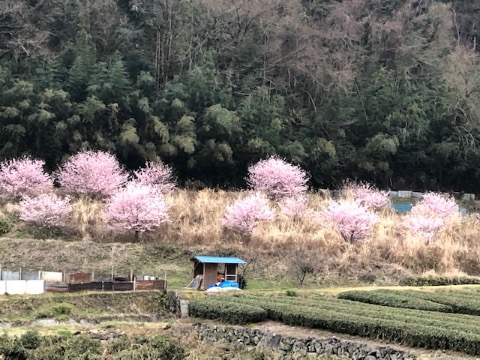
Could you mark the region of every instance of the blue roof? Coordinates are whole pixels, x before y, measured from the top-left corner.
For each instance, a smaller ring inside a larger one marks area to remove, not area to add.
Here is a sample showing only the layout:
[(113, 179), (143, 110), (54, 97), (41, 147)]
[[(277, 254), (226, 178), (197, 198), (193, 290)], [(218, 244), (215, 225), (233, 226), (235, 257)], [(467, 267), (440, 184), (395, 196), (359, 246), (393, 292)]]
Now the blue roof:
[(208, 256), (194, 256), (193, 259), (195, 259), (203, 263), (209, 263), (230, 264), (244, 264), (247, 263), (243, 260), (237, 257), (228, 257)]

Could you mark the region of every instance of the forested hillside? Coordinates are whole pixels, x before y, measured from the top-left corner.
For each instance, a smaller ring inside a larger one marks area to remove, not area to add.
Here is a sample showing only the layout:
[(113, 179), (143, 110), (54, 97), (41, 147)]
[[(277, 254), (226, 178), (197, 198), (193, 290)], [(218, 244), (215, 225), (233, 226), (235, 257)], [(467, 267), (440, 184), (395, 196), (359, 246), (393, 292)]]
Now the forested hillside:
[(69, 155), (85, 148), (112, 151), (131, 170), (158, 156), (174, 167), (180, 180), (195, 179), (211, 186), (242, 186), (248, 165), (271, 154), (278, 154), (310, 171), (313, 186), (335, 186), (347, 177), (371, 181), (382, 187), (410, 187), (415, 189), (475, 191), (480, 175), (480, 77), (478, 36), (480, 32), (480, 0), (343, 0), (1, 0), (0, 8), (0, 159), (30, 154), (46, 161), (51, 171)]

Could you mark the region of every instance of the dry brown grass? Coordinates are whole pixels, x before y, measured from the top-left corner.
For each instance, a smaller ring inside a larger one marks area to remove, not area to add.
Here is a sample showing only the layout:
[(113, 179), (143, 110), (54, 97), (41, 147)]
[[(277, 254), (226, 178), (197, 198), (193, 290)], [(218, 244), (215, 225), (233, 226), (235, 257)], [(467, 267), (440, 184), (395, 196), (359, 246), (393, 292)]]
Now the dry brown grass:
[(108, 234), (103, 218), (104, 203), (90, 199), (86, 197), (81, 197), (72, 203), (72, 215), (70, 221), (67, 225), (74, 233), (81, 237), (82, 240), (86, 241), (94, 239), (103, 239)]
[[(252, 255), (259, 251), (286, 260), (308, 253), (310, 258), (316, 259), (316, 267), (326, 273), (333, 272), (350, 275), (360, 269), (364, 274), (375, 269), (382, 271), (386, 264), (389, 270), (394, 273), (403, 269), (416, 273), (432, 271), (441, 274), (451, 273), (476, 275), (480, 274), (480, 216), (470, 215), (452, 223), (436, 238), (428, 244), (422, 239), (406, 231), (402, 224), (402, 216), (385, 210), (381, 215), (381, 219), (368, 241), (357, 244), (346, 242), (338, 232), (321, 221), (318, 211), (330, 200), (321, 193), (309, 194), (309, 210), (304, 217), (292, 219), (279, 218), (272, 222), (260, 224), (250, 237), (223, 229), (221, 223), (226, 207), (236, 199), (246, 195), (241, 192), (230, 192), (207, 189), (199, 191), (176, 190), (167, 196), (166, 200), (170, 208), (170, 221), (157, 231), (143, 236), (140, 241), (152, 243), (173, 244), (183, 246), (203, 246), (224, 249), (229, 246), (243, 250), (243, 254)], [(81, 197), (73, 203), (74, 213), (68, 227), (68, 240), (92, 240), (97, 242), (128, 241), (134, 240), (132, 235), (116, 237), (107, 230), (102, 215), (104, 204)], [(7, 216), (12, 216), (16, 206), (9, 204), (0, 211)]]

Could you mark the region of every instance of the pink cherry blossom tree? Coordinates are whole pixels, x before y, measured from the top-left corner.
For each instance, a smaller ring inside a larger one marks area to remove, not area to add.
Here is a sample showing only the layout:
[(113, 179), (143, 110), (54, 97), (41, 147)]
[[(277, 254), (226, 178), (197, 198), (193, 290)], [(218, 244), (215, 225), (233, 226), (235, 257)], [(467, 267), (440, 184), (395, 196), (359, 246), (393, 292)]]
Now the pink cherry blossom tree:
[(138, 240), (140, 233), (153, 230), (157, 228), (162, 224), (168, 221), (168, 208), (161, 193), (153, 186), (134, 183), (129, 183), (126, 187), (118, 191), (108, 200), (104, 215), (108, 228), (117, 233), (122, 233), (135, 232), (135, 240)]
[(222, 225), (228, 228), (239, 231), (245, 234), (251, 234), (259, 222), (264, 221), (274, 220), (275, 214), (271, 207), (270, 207), (268, 199), (263, 195), (257, 193), (235, 201), (234, 203), (227, 207), (226, 212), (222, 221)]
[(128, 176), (120, 165), (116, 157), (106, 152), (98, 151), (83, 151), (70, 157), (57, 173), (58, 181), (63, 189), (72, 194), (84, 194), (89, 196), (102, 198), (110, 196), (126, 183)]
[(19, 217), (22, 221), (33, 223), (39, 226), (43, 227), (62, 226), (68, 218), (72, 211), (70, 203), (70, 197), (65, 197), (63, 198), (53, 193), (47, 193), (45, 194), (41, 194), (36, 197), (25, 196), (20, 202), (19, 211)]
[(407, 214), (404, 219), (404, 224), (412, 234), (424, 239), (427, 246), (433, 238), (441, 231), (444, 226), (444, 220), (437, 216), (422, 216), (411, 214)]
[(431, 242), (438, 233), (443, 230), (446, 224), (449, 220), (458, 219), (460, 215), (459, 208), (454, 198), (435, 193), (425, 193), (420, 201), (414, 205), (410, 213), (405, 216), (404, 223), (405, 227), (415, 235), (424, 239), (427, 245)]
[(34, 196), (51, 191), (53, 188), (53, 182), (50, 176), (43, 170), (45, 163), (43, 160), (38, 160), (28, 157), (24, 157), (5, 161), (0, 164), (0, 197), (7, 200), (11, 200), (20, 198), (23, 196)]
[(163, 162), (159, 161), (157, 162), (148, 162), (146, 166), (134, 172), (135, 181), (140, 184), (153, 186), (157, 188), (159, 192), (165, 194), (172, 191), (175, 187), (175, 180), (174, 180), (172, 168), (166, 165)]
[(304, 195), (297, 195), (299, 196), (287, 197), (283, 198), (279, 200), (278, 204), (281, 215), (288, 218), (300, 218), (306, 213), (308, 204), (308, 198)]
[(263, 192), (272, 198), (281, 198), (287, 196), (293, 196), (303, 194), (309, 189), (307, 183), (309, 179), (305, 171), (298, 166), (289, 163), (277, 157), (271, 157), (265, 160), (262, 160), (249, 167), (248, 172), (247, 183), (253, 190)]
[(425, 193), (422, 198), (418, 203), (414, 205), (411, 211), (411, 216), (423, 216), (438, 217), (442, 219), (446, 219), (455, 216), (459, 216), (459, 207), (453, 197), (448, 197), (441, 194), (435, 193)]
[(378, 216), (365, 206), (358, 201), (345, 200), (332, 201), (323, 209), (322, 214), (324, 219), (335, 227), (346, 241), (355, 242), (365, 241), (371, 232), (378, 220)]
[(382, 191), (378, 189), (367, 183), (347, 183), (346, 189), (352, 191), (354, 199), (358, 201), (362, 205), (373, 210), (378, 210), (383, 208), (391, 203), (388, 191)]

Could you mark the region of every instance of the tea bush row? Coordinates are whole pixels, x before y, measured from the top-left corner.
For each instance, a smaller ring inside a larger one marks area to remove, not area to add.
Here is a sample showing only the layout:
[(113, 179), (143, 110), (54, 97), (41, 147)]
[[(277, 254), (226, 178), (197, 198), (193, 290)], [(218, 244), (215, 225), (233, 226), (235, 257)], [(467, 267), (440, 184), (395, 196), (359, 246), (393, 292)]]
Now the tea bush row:
[(460, 277), (437, 277), (416, 276), (412, 277), (406, 277), (400, 281), (400, 285), (405, 286), (434, 286), (457, 285), (476, 284), (480, 284), (480, 277), (472, 277), (468, 276)]
[(428, 300), (452, 307), (455, 313), (458, 313), (474, 315), (480, 315), (480, 301), (478, 295), (476, 294), (457, 292), (441, 292), (437, 293), (416, 291), (408, 291), (405, 295), (414, 297), (420, 299)]
[[(401, 343), (410, 346), (437, 349), (446, 349), (464, 352), (473, 355), (480, 355), (480, 320), (474, 316), (461, 315), (405, 309), (397, 309), (336, 299), (309, 299), (278, 297), (232, 296), (234, 297), (217, 297), (207, 300), (212, 309), (216, 309), (214, 302), (229, 305), (240, 304), (260, 307), (266, 311), (268, 319), (282, 322), (288, 325), (299, 326), (322, 329), (357, 336), (361, 336)], [(198, 300), (199, 303), (206, 300)]]
[(432, 292), (412, 291), (390, 290), (376, 290), (374, 291), (352, 291), (341, 293), (338, 298), (366, 303), (375, 304), (398, 308), (405, 308), (456, 313), (480, 316), (480, 301), (477, 293), (456, 291), (454, 292)]
[(215, 301), (215, 297), (211, 299), (196, 300), (189, 302), (189, 313), (191, 316), (228, 322), (234, 324), (241, 324), (265, 321), (268, 315), (265, 310), (257, 306), (239, 303), (232, 303), (227, 300), (226, 302), (219, 301)]
[(410, 309), (389, 308), (382, 306), (373, 305), (332, 298), (319, 297), (314, 299), (297, 299), (282, 297), (263, 297), (243, 296), (229, 298), (229, 302), (236, 302), (263, 307), (264, 303), (285, 305), (308, 308), (314, 311), (319, 308), (333, 312), (350, 313), (354, 315), (360, 315), (389, 320), (401, 321), (405, 323), (414, 324), (418, 323), (425, 325), (441, 327), (458, 328), (459, 330), (476, 333), (480, 333), (480, 318), (476, 316), (461, 314), (449, 314), (438, 312), (425, 311)]
[(454, 309), (448, 305), (440, 304), (436, 302), (424, 299), (413, 297), (407, 294), (400, 292), (393, 293), (387, 290), (380, 290), (376, 291), (349, 291), (338, 294), (338, 298), (341, 299), (355, 301), (366, 303), (398, 308), (404, 308), (431, 311), (448, 312), (453, 313)]

